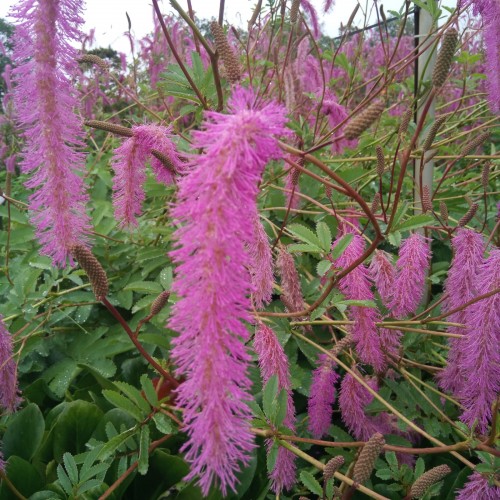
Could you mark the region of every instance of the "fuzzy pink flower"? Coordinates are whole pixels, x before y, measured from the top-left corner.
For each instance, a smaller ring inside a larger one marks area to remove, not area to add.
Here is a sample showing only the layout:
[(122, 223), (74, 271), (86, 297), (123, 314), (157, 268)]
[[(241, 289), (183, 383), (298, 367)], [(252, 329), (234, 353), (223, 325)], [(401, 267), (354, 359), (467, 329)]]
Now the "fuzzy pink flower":
[(468, 481), (461, 490), (457, 492), (456, 500), (498, 500), (500, 497), (500, 487), (489, 483), (487, 478), (477, 472), (473, 472), (468, 478)]
[[(133, 136), (128, 138), (114, 151), (115, 155), (112, 160), (112, 167), (115, 173), (113, 181), (113, 202), (115, 209), (115, 216), (122, 226), (137, 226), (136, 217), (142, 213), (142, 205), (145, 199), (144, 184), (146, 177), (145, 166), (147, 159), (151, 156), (151, 166), (155, 174), (157, 181), (168, 185), (174, 183), (174, 173), (182, 171), (183, 166), (171, 138), (171, 127), (166, 127), (155, 125), (142, 125), (132, 127)], [(151, 155), (153, 148), (160, 153), (172, 163), (169, 170), (161, 161)]]
[(395, 271), (393, 266), (392, 257), (389, 253), (381, 250), (376, 250), (371, 263), (369, 267), (370, 273), (375, 283), (375, 287), (379, 294), (383, 304), (388, 307), (393, 290), (395, 275)]
[(335, 386), (340, 376), (335, 372), (336, 363), (324, 354), (320, 354), (318, 358), (318, 366), (313, 372), (309, 398), (308, 401), (308, 429), (315, 439), (319, 439), (327, 434), (329, 428), (331, 423), (333, 411), (333, 406), (336, 396), (336, 391)]
[[(287, 394), (287, 412), (283, 424), (293, 432), (295, 429), (295, 411), (292, 396), (290, 373), (288, 360), (284, 351), (275, 334), (271, 328), (261, 323), (256, 330), (254, 342), (254, 348), (258, 356), (262, 380), (264, 384), (275, 374), (278, 378), (278, 391), (285, 390)], [(280, 447), (274, 468), (270, 475), (273, 490), (277, 493), (285, 489), (290, 489), (295, 482), (296, 473), (295, 460), (295, 455), (285, 448)], [(268, 449), (272, 446), (273, 440), (268, 440)]]
[(262, 309), (271, 302), (274, 279), (273, 272), (273, 262), (271, 249), (267, 235), (257, 213), (253, 221), (254, 235), (250, 243), (248, 251), (251, 258), (251, 265), (250, 270), (253, 288), (253, 298), (256, 309)]
[(282, 246), (280, 246), (276, 264), (278, 272), (281, 277), (281, 284), (283, 291), (282, 300), (289, 311), (294, 312), (302, 310), (305, 306), (302, 293), (300, 279), (292, 255)]
[[(477, 285), (476, 280), (479, 269), (483, 261), (484, 245), (483, 235), (470, 229), (459, 228), (452, 240), (452, 246), (454, 250), (454, 254), (445, 284), (445, 291), (447, 298), (442, 307), (444, 312), (453, 310), (477, 296)], [(446, 368), (438, 375), (439, 385), (444, 389), (450, 391), (456, 395), (464, 388), (464, 384), (469, 380), (469, 374), (464, 371), (465, 364), (463, 339), (457, 338), (449, 338), (450, 349), (448, 355), (448, 362)], [(470, 307), (449, 315), (447, 321), (467, 325)], [(474, 333), (465, 328), (457, 327), (448, 327), (448, 333), (467, 335)]]
[(246, 371), (250, 358), (245, 346), (249, 334), (244, 322), (249, 321), (251, 281), (248, 269), (252, 261), (245, 248), (254, 237), (253, 226), (259, 182), (266, 164), (272, 158), (279, 158), (281, 153), (275, 136), (285, 134), (285, 109), (272, 103), (256, 108), (254, 91), (236, 87), (228, 103), (229, 115), (207, 111), (204, 130), (194, 133), (193, 149), (202, 148), (205, 153), (198, 157), (192, 171), (179, 182), (178, 201), (172, 215), (182, 225), (175, 233), (178, 248), (170, 253), (177, 266), (172, 290), (179, 296), (168, 326), (180, 334), (173, 342), (172, 358), (177, 365), (177, 375), (187, 378), (178, 389), (177, 402), (184, 410), (184, 421), (188, 439), (183, 448), (191, 469), (188, 479), (198, 476), (202, 491), (206, 495), (213, 483), (218, 483), (223, 493), (235, 488), (239, 466), (247, 464), (254, 445), (250, 426), (251, 412), (245, 401), (252, 398), (248, 391), (251, 385)]
[(74, 113), (78, 106), (71, 80), (77, 69), (77, 53), (72, 45), (80, 39), (83, 20), (80, 15), (82, 2), (75, 0), (22, 0), (12, 7), (11, 16), (16, 19), (13, 58), (17, 66), (13, 71), (15, 83), (14, 98), (16, 110), (26, 143), (21, 164), (22, 172), (32, 174), (25, 186), (37, 190), (28, 198), (32, 221), (36, 228), (36, 235), (42, 247), (41, 253), (51, 257), (54, 265), (64, 266), (70, 256), (69, 248), (77, 244), (89, 245), (86, 234), (90, 231), (90, 220), (86, 213), (87, 196), (81, 174), (84, 170), (85, 160), (84, 154), (75, 149), (83, 147), (81, 121)]
[(414, 233), (402, 243), (399, 252), (399, 257), (397, 263), (397, 270), (393, 288), (393, 294), (390, 306), (393, 315), (397, 318), (402, 318), (407, 315), (415, 312), (421, 301), (424, 292), (425, 282), (430, 264), (431, 254), (428, 240), (423, 236), (418, 233)]
[[(380, 321), (380, 314), (376, 308), (361, 306), (349, 306), (348, 313), (349, 318), (354, 321), (351, 332), (356, 345), (356, 349), (361, 360), (365, 363), (371, 364), (377, 371), (382, 371), (387, 363), (382, 349), (376, 323)], [(374, 300), (374, 295), (371, 289), (371, 283), (367, 267), (362, 263), (339, 280), (339, 287), (345, 298), (351, 300)], [(363, 254), (365, 247), (365, 242), (360, 235), (354, 234), (353, 238), (340, 257), (334, 261), (334, 266), (341, 269), (347, 268)], [(334, 249), (339, 240), (332, 245)]]
[[(471, 305), (467, 317), (467, 322), (468, 333), (464, 338), (461, 346), (464, 352), (462, 360), (462, 367), (468, 378), (463, 385), (460, 398), (465, 410), (460, 418), (465, 423), (471, 427), (476, 423), (478, 432), (485, 433), (492, 416), (492, 406), (500, 391), (500, 352), (498, 348), (500, 341), (500, 292)], [(500, 249), (495, 248), (480, 269), (477, 281), (477, 289), (482, 293), (486, 293), (500, 287)]]
[(3, 322), (3, 316), (0, 314), (0, 406), (11, 412), (15, 410), (19, 404), (21, 400), (18, 395), (17, 368), (16, 363), (13, 358), (13, 351), (12, 338)]

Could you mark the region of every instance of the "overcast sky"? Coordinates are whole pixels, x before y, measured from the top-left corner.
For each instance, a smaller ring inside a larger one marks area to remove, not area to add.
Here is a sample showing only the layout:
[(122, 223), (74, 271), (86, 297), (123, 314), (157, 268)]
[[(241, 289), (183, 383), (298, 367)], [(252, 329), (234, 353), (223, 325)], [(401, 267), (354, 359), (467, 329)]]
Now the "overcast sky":
[[(119, 51), (129, 52), (129, 44), (123, 33), (129, 28), (125, 12), (127, 12), (132, 22), (132, 30), (137, 38), (141, 38), (152, 30), (153, 13), (151, 0), (87, 0), (84, 18), (86, 19), (85, 31), (96, 28), (96, 46), (110, 46)], [(311, 0), (313, 5), (318, 9), (323, 27), (323, 31), (330, 36), (336, 36), (341, 22), (345, 25), (358, 0), (337, 0), (333, 9), (328, 16), (321, 15), (321, 10), (324, 0)], [(256, 0), (225, 0), (225, 21), (238, 26), (245, 26), (252, 13)], [(199, 18), (218, 17), (219, 0), (192, 0), (193, 8)], [(378, 5), (382, 4), (386, 12), (399, 9), (404, 0), (378, 0)], [(11, 5), (20, 0), (0, 0), (0, 17), (6, 17)], [(165, 13), (171, 10), (168, 0), (160, 0), (160, 5)], [(372, 5), (372, 0), (360, 0), (363, 10), (367, 4)], [(456, 4), (456, 0), (444, 0), (444, 4), (452, 6)], [(187, 6), (187, 0), (178, 0), (182, 6)]]

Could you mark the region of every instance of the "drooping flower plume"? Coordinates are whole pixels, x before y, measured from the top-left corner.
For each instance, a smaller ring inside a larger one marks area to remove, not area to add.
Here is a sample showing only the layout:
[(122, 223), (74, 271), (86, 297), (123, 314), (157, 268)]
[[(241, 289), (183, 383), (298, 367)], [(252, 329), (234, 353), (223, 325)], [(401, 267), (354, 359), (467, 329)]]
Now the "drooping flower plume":
[[(132, 127), (133, 135), (125, 140), (120, 147), (115, 150), (112, 165), (115, 175), (113, 182), (113, 202), (115, 209), (115, 216), (122, 226), (133, 226), (137, 225), (136, 217), (141, 214), (143, 202), (145, 198), (144, 185), (146, 178), (145, 166), (147, 159), (151, 156), (151, 166), (158, 182), (168, 185), (174, 183), (174, 174), (183, 170), (183, 164), (180, 159), (175, 146), (171, 139), (171, 127), (165, 127), (157, 125), (142, 125)], [(162, 156), (164, 163), (150, 153), (154, 150)]]
[(494, 484), (490, 484), (487, 478), (478, 472), (473, 472), (468, 478), (467, 482), (463, 488), (457, 492), (456, 500), (498, 500), (500, 497), (500, 488)]
[(331, 424), (333, 411), (333, 406), (336, 396), (336, 392), (335, 385), (340, 377), (335, 370), (336, 365), (334, 361), (323, 353), (318, 358), (317, 367), (313, 372), (309, 398), (308, 401), (308, 429), (315, 439), (319, 439), (326, 435)]
[(407, 315), (415, 312), (421, 301), (424, 293), (425, 282), (429, 268), (431, 256), (428, 240), (419, 233), (415, 233), (402, 242), (399, 252), (399, 257), (396, 264), (397, 270), (394, 282), (392, 299), (389, 305), (393, 315), (397, 318), (402, 318)]
[[(498, 347), (500, 343), (500, 293), (495, 293), (489, 297), (472, 304), (466, 318), (468, 333), (463, 339), (462, 346), (464, 353), (462, 360), (462, 368), (468, 376), (461, 389), (460, 399), (465, 409), (460, 418), (465, 423), (471, 427), (476, 423), (478, 432), (486, 433), (492, 417), (492, 407), (500, 391), (500, 351)], [(481, 267), (477, 279), (477, 290), (481, 293), (487, 293), (500, 287), (500, 249), (495, 248)]]
[(3, 322), (3, 316), (0, 314), (0, 406), (6, 410), (11, 412), (15, 410), (20, 402), (17, 378), (17, 368), (15, 360), (13, 358), (13, 351), (12, 338)]
[(26, 143), (21, 164), (22, 172), (32, 174), (25, 186), (37, 190), (30, 196), (29, 204), (31, 219), (36, 228), (36, 235), (42, 247), (41, 253), (51, 257), (55, 265), (64, 266), (69, 256), (69, 249), (76, 244), (88, 245), (89, 218), (86, 214), (86, 204), (88, 200), (81, 174), (85, 164), (84, 154), (76, 149), (83, 146), (81, 121), (75, 114), (78, 104), (71, 82), (71, 75), (76, 74), (76, 51), (71, 44), (80, 40), (81, 12), (82, 2), (78, 0), (22, 0), (12, 7), (11, 16), (17, 20), (14, 38), (14, 60), (17, 68), (13, 71), (15, 83), (14, 99), (18, 118)]
[(283, 291), (282, 300), (289, 311), (294, 312), (304, 309), (305, 304), (303, 298), (299, 274), (298, 274), (293, 257), (283, 246), (280, 246), (278, 256), (276, 263), (279, 275), (281, 276), (281, 284)]
[(372, 277), (374, 281), (376, 290), (377, 290), (384, 305), (388, 308), (393, 291), (395, 272), (392, 260), (392, 256), (386, 252), (381, 250), (376, 250), (369, 268)]
[[(451, 311), (474, 298), (477, 294), (477, 284), (476, 280), (479, 269), (483, 261), (484, 243), (482, 234), (469, 229), (460, 228), (452, 240), (454, 254), (445, 284), (445, 291), (447, 298), (442, 306), (443, 311)], [(457, 395), (464, 387), (465, 382), (469, 379), (469, 374), (464, 371), (466, 362), (463, 342), (462, 338), (449, 338), (450, 349), (448, 353), (447, 366), (438, 376), (439, 383), (442, 388)], [(472, 308), (467, 307), (449, 315), (447, 321), (454, 323), (468, 325), (468, 315)], [(454, 334), (465, 335), (474, 334), (469, 329), (450, 325), (447, 330)]]
[[(371, 364), (377, 371), (382, 371), (387, 363), (382, 350), (380, 339), (377, 328), (377, 324), (380, 320), (380, 314), (376, 308), (361, 306), (349, 306), (348, 313), (349, 318), (354, 321), (351, 332), (356, 345), (356, 349), (361, 360), (365, 363)], [(371, 289), (371, 283), (367, 267), (362, 263), (339, 280), (339, 288), (347, 300), (363, 300), (374, 301), (374, 295)], [(334, 260), (334, 266), (341, 269), (347, 268), (363, 254), (365, 246), (363, 238), (355, 233), (351, 241), (339, 258)], [(334, 243), (333, 248), (338, 244), (339, 239)]]
[(247, 464), (254, 444), (249, 421), (251, 413), (245, 401), (250, 399), (247, 366), (250, 359), (244, 343), (250, 337), (244, 322), (249, 321), (251, 282), (248, 269), (252, 260), (245, 248), (254, 236), (253, 221), (256, 216), (256, 200), (260, 178), (268, 161), (281, 155), (275, 136), (285, 134), (285, 111), (281, 106), (271, 103), (256, 108), (254, 92), (237, 86), (228, 104), (229, 114), (207, 112), (204, 130), (194, 133), (193, 149), (204, 148), (204, 153), (195, 160), (192, 171), (179, 182), (178, 201), (172, 216), (182, 225), (175, 233), (178, 248), (170, 254), (177, 264), (176, 274), (172, 288), (180, 298), (174, 307), (169, 326), (180, 334), (173, 342), (172, 356), (177, 366), (177, 374), (187, 379), (178, 389), (177, 402), (184, 410), (184, 423), (189, 438), (183, 449), (192, 469), (189, 478), (198, 476), (203, 493), (207, 494), (211, 485), (218, 482), (223, 493), (235, 488), (236, 476), (241, 464)]
[[(295, 431), (295, 411), (292, 397), (291, 380), (288, 360), (283, 348), (277, 339), (276, 335), (270, 327), (261, 323), (256, 330), (254, 342), (254, 349), (258, 355), (260, 368), (263, 384), (266, 384), (269, 379), (275, 374), (278, 378), (278, 391), (285, 390), (287, 394), (287, 412), (283, 424), (291, 431)], [(280, 447), (278, 451), (278, 455), (273, 469), (270, 475), (272, 482), (274, 491), (278, 493), (284, 489), (290, 489), (295, 482), (296, 471), (295, 462), (295, 455), (287, 449)], [(269, 439), (268, 448), (272, 446), (273, 441)]]

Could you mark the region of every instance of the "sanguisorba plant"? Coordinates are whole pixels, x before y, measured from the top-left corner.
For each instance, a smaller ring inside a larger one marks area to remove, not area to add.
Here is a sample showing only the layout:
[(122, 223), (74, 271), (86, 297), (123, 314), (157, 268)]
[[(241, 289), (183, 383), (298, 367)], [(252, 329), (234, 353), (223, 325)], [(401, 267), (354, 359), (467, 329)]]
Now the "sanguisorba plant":
[[(0, 405), (10, 414), (4, 420), (5, 461), (0, 462), (2, 485), (19, 498), (130, 498), (146, 487), (140, 476), (159, 482), (152, 496), (257, 498), (310, 496), (348, 499), (360, 493), (373, 498), (429, 498), (448, 488), (456, 498), (499, 498), (497, 422), (500, 384), (500, 268), (498, 195), (497, 116), (500, 96), (498, 75), (500, 8), (498, 0), (462, 2), (446, 17), (436, 1), (406, 3), (389, 18), (380, 4), (374, 28), (361, 23), (357, 6), (336, 39), (321, 35), (321, 15), (309, 0), (257, 2), (247, 30), (223, 28), (224, 2), (220, 1), (219, 20), (203, 23), (176, 1), (170, 1), (176, 15), (164, 16), (154, 0), (155, 32), (141, 41), (141, 59), (99, 50), (78, 54), (83, 2), (76, 0), (22, 0), (11, 9), (15, 24), (11, 67), (5, 71), (8, 104), (13, 94), (20, 141), (3, 138), (0, 158), (10, 159), (3, 198), (6, 202), (5, 277), (0, 286), (8, 300), (0, 299)], [(24, 210), (29, 213), (41, 251), (60, 271), (27, 255), (29, 242), (11, 243)], [(415, 48), (410, 16), (421, 9), (433, 18), (433, 32), (419, 35)], [(15, 439), (26, 417), (37, 423), (28, 452)], [(416, 69), (434, 51), (438, 55), (429, 81), (413, 80)], [(19, 153), (21, 182), (31, 190), (26, 204), (10, 163)], [(84, 407), (87, 420), (83, 430), (75, 424), (75, 443), (62, 440)], [(91, 308), (82, 333), (76, 327), (84, 307)], [(95, 300), (77, 294), (88, 287), (81, 273), (91, 282)], [(84, 125), (98, 131), (85, 144)], [(334, 2), (324, 1), (322, 13), (335, 9)], [(483, 39), (485, 50), (484, 66), (478, 53)], [(37, 481), (20, 481), (20, 470)], [(94, 91), (108, 106), (99, 108)], [(479, 14), (482, 27), (467, 16)], [(76, 307), (74, 319), (63, 312)]]

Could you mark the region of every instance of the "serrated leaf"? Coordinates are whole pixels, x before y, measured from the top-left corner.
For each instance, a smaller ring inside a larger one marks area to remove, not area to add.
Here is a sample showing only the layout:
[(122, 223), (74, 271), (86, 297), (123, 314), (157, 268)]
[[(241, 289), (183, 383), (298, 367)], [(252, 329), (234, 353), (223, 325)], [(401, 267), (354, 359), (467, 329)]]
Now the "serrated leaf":
[(330, 229), (326, 223), (321, 221), (316, 224), (316, 231), (318, 238), (321, 243), (321, 247), (325, 252), (329, 252), (331, 247), (331, 243), (332, 237)]
[(370, 300), (354, 300), (345, 299), (347, 300), (342, 300), (336, 303), (336, 305), (339, 304), (343, 304), (349, 306), (358, 306), (363, 307), (376, 308), (377, 306), (374, 301)]
[(150, 281), (136, 281), (126, 285), (122, 290), (127, 290), (144, 293), (149, 294), (160, 294), (163, 290), (162, 286), (159, 283)]
[(320, 240), (312, 230), (303, 225), (299, 224), (292, 224), (287, 227), (288, 231), (292, 233), (296, 237), (305, 243), (317, 248), (322, 249), (322, 244)]
[(400, 232), (399, 231), (395, 231), (388, 234), (387, 238), (390, 244), (395, 247), (399, 247), (401, 243), (402, 236)]
[(264, 421), (266, 421), (266, 416), (263, 411), (258, 404), (254, 401), (247, 401), (247, 404), (251, 409), (255, 417), (262, 419)]
[(107, 442), (102, 448), (99, 453), (98, 458), (102, 461), (106, 460), (110, 456), (126, 441), (137, 432), (135, 428), (134, 429), (130, 429), (114, 437)]
[(352, 233), (348, 233), (339, 240), (334, 246), (332, 250), (332, 258), (337, 259), (341, 256), (352, 240), (354, 235)]
[(72, 484), (62, 465), (59, 464), (57, 467), (57, 476), (60, 483), (65, 492), (69, 495), (71, 495), (72, 491)]
[(424, 472), (425, 470), (425, 463), (424, 461), (420, 456), (415, 463), (414, 476), (414, 480), (418, 479)]
[(386, 468), (383, 469), (380, 469), (376, 471), (375, 475), (379, 478), (383, 480), (388, 480), (394, 477), (390, 469)]
[(153, 420), (155, 424), (158, 431), (165, 435), (172, 433), (173, 429), (173, 427), (171, 421), (167, 416), (162, 413), (156, 413), (153, 418)]
[(99, 475), (104, 475), (110, 466), (110, 464), (108, 463), (98, 463), (100, 464), (96, 464), (89, 468), (85, 470), (85, 473), (81, 472), (80, 477), (80, 481), (82, 482), (87, 481)]
[(128, 413), (139, 422), (145, 419), (145, 415), (139, 409), (131, 400), (120, 394), (114, 391), (108, 390), (103, 390), (102, 393), (105, 398), (112, 404), (117, 407), (122, 409)]
[(272, 415), (273, 404), (276, 399), (278, 391), (278, 385), (279, 383), (277, 375), (273, 375), (268, 381), (265, 386), (263, 392), (263, 409), (265, 414), (267, 418), (271, 419)]
[(76, 484), (79, 482), (79, 478), (77, 465), (74, 458), (69, 452), (63, 454), (63, 462), (68, 476), (72, 484)]
[(155, 390), (153, 383), (147, 374), (143, 374), (140, 379), (141, 387), (145, 395), (147, 400), (153, 408), (158, 406), (158, 396)]
[(151, 409), (149, 404), (139, 390), (135, 387), (131, 385), (124, 382), (115, 382), (115, 384), (128, 398), (134, 402), (141, 411), (145, 413), (149, 413)]
[(280, 427), (286, 417), (287, 413), (287, 409), (288, 395), (285, 389), (282, 389), (279, 394), (277, 400), (277, 404), (276, 413), (273, 422), (276, 427)]
[(322, 260), (317, 264), (316, 268), (318, 276), (322, 277), (323, 276), (332, 268), (332, 263), (328, 260)]
[(390, 467), (391, 471), (393, 471), (393, 473), (398, 473), (399, 468), (398, 465), (398, 461), (395, 452), (391, 451), (385, 453), (385, 458)]
[(81, 484), (78, 489), (78, 494), (82, 494), (94, 488), (98, 487), (102, 485), (102, 481), (97, 479), (91, 479)]
[(320, 484), (312, 474), (307, 471), (302, 471), (300, 474), (300, 480), (308, 490), (322, 498), (323, 492), (322, 488)]
[(273, 442), (273, 443), (267, 454), (267, 468), (268, 474), (271, 474), (273, 470), (276, 463), (278, 453), (279, 449), (279, 446), (277, 442)]
[(139, 445), (139, 449), (138, 470), (139, 474), (144, 475), (147, 473), (149, 466), (149, 450), (150, 442), (149, 427), (146, 425), (141, 428)]
[(434, 217), (429, 215), (423, 214), (419, 214), (410, 217), (393, 228), (393, 231), (406, 231), (411, 230), (422, 227), (431, 223), (434, 222)]
[(291, 244), (287, 246), (287, 250), (291, 253), (301, 252), (308, 253), (321, 253), (324, 251), (320, 248), (309, 244)]

